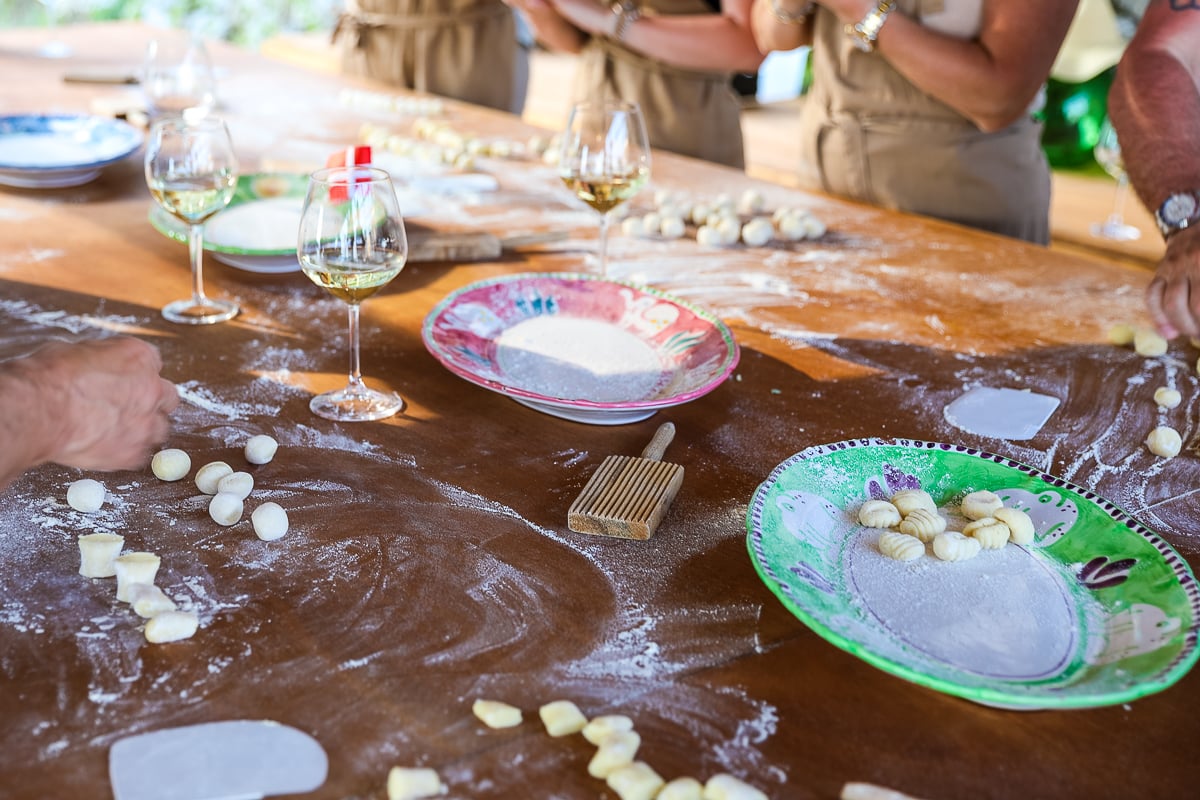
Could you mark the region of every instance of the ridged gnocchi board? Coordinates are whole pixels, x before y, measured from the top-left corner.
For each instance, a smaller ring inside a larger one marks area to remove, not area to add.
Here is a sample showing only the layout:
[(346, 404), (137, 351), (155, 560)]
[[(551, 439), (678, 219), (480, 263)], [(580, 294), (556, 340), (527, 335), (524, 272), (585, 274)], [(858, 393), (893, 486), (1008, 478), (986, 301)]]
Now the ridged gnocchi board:
[(114, 800), (245, 800), (270, 796), (311, 792), (324, 784), (328, 767), (327, 754), (314, 738), (294, 728), (268, 720), (237, 720), (213, 722), (161, 730), (123, 738), (112, 745), (109, 755), (109, 771)]
[(568, 528), (576, 532), (642, 540), (650, 538), (667, 512), (683, 481), (684, 470), (682, 466), (661, 461), (662, 455), (674, 436), (675, 430), (673, 423), (667, 422), (660, 426), (639, 458), (624, 456), (607, 456), (568, 510)]
[[(1094, 492), (1005, 457), (952, 444), (899, 439), (858, 439), (811, 447), (778, 465), (754, 494), (747, 513), (748, 552), (762, 580), (789, 610), (824, 639), (881, 669), (921, 685), (988, 705), (1014, 709), (1081, 708), (1125, 703), (1170, 687), (1197, 662), (1200, 596), (1189, 565), (1164, 540)], [(878, 542), (884, 530), (862, 526), (855, 513), (867, 499), (886, 499), (900, 490), (918, 488), (929, 493), (954, 530), (961, 530), (961, 502), (971, 491), (995, 492), (1005, 506), (1026, 511), (1035, 527), (1032, 543), (983, 551), (966, 561), (944, 561), (928, 553), (910, 562), (885, 557)]]

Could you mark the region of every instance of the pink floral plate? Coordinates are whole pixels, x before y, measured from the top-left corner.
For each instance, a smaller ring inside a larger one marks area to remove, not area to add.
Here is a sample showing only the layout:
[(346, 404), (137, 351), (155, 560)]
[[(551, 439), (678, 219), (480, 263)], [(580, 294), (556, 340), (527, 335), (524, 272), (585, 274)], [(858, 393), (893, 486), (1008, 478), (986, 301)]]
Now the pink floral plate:
[(507, 396), (544, 413), (584, 423), (610, 425), (636, 422), (652, 416), (657, 410), (691, 401), (713, 390), (730, 375), (739, 360), (739, 349), (729, 328), (713, 314), (651, 288), (580, 274), (543, 274), (530, 273), (493, 278), (471, 284), (451, 293), (425, 317), (422, 339), (430, 353), (451, 372), (475, 384)]

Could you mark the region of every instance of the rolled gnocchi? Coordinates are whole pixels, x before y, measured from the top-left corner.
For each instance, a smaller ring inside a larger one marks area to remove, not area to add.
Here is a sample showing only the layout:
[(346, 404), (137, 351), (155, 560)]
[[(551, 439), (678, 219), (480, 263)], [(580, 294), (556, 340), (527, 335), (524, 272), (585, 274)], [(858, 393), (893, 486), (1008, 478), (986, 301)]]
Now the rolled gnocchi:
[(1035, 531), (1032, 520), (1027, 513), (1022, 510), (1007, 507), (1003, 507), (994, 511), (992, 516), (1007, 526), (1010, 533), (1009, 540), (1018, 545), (1026, 545), (1032, 543), (1034, 539)]
[(917, 509), (922, 508), (934, 514), (938, 511), (937, 506), (930, 494), (922, 489), (904, 489), (893, 494), (890, 501), (899, 511), (902, 516), (907, 516)]
[(868, 500), (860, 506), (857, 517), (860, 524), (865, 527), (886, 529), (894, 527), (901, 522), (901, 513), (891, 502), (880, 500)]
[(878, 545), (881, 553), (889, 558), (899, 561), (913, 561), (925, 555), (925, 546), (922, 541), (911, 535), (889, 531), (880, 534)]
[(898, 528), (901, 533), (910, 535), (923, 542), (930, 542), (937, 535), (946, 530), (947, 522), (940, 514), (922, 507), (914, 509), (899, 523)]
[(963, 535), (973, 537), (979, 544), (982, 549), (995, 550), (1003, 548), (1010, 539), (1010, 530), (1006, 524), (991, 516), (969, 522), (963, 529)]
[(960, 508), (963, 515), (972, 520), (977, 520), (991, 516), (993, 512), (1003, 506), (1003, 500), (993, 492), (984, 490), (967, 493), (960, 502)]
[(976, 539), (965, 536), (961, 532), (947, 531), (935, 537), (932, 544), (935, 556), (944, 561), (963, 561), (975, 557), (980, 552), (981, 546)]

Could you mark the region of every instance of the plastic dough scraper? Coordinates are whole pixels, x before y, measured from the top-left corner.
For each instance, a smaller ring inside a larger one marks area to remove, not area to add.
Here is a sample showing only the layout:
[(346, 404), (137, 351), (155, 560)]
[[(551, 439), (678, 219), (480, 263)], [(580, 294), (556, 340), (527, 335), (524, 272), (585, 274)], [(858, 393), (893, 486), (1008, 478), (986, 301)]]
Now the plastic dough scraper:
[(121, 739), (111, 747), (109, 755), (109, 774), (115, 800), (255, 800), (269, 796), (310, 792), (324, 784), (328, 766), (327, 754), (314, 738), (294, 728), (271, 721), (238, 720), (214, 722), (155, 731)]

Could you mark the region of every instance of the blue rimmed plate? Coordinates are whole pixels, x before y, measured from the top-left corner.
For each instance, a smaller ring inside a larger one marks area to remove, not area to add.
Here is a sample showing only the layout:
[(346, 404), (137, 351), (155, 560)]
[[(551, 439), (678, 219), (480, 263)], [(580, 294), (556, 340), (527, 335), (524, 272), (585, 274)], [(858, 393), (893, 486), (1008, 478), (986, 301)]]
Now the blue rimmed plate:
[(35, 115), (0, 115), (0, 184), (21, 188), (61, 188), (81, 185), (95, 179), (105, 166), (126, 158), (141, 146), (144, 136), (136, 127), (122, 121), (93, 115), (53, 114)]

